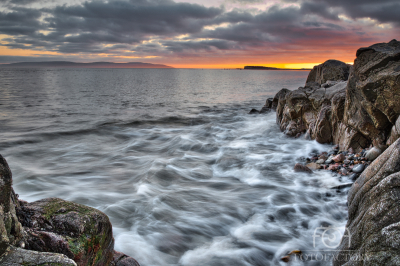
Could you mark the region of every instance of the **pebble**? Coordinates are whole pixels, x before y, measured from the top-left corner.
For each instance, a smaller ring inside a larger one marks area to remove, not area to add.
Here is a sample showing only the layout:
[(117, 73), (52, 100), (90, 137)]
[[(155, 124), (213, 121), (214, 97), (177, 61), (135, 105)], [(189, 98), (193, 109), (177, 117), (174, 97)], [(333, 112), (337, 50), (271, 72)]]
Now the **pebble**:
[(324, 164), (325, 163), (325, 159), (322, 158), (318, 160), (315, 162), (318, 164)]
[(364, 170), (365, 166), (362, 164), (358, 164), (354, 166), (352, 170), (354, 174), (355, 173), (360, 173)]
[(307, 168), (308, 166), (308, 168), (313, 170), (317, 170), (322, 168), (319, 164), (315, 163), (310, 163), (306, 165)]
[(353, 181), (355, 181), (359, 176), (359, 174), (358, 173), (354, 173), (350, 175), (349, 178)]
[(368, 151), (364, 156), (366, 157), (366, 160), (371, 161), (375, 160), (382, 152), (382, 150), (378, 148), (374, 147)]
[(343, 167), (343, 168), (340, 169), (340, 173), (343, 175), (348, 175), (348, 173), (349, 173), (347, 169)]
[(343, 154), (339, 154), (333, 158), (333, 161), (338, 162), (343, 162), (341, 161), (345, 160), (345, 156)]

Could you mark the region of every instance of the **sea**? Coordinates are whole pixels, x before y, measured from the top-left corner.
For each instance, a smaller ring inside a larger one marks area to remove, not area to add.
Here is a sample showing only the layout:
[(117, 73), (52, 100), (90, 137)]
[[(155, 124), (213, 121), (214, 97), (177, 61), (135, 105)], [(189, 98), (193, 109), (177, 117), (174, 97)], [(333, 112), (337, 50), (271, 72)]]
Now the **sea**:
[(328, 171), (316, 171), (312, 174), (293, 172), (294, 164), (313, 154), (329, 150), (331, 146), (300, 138), (289, 138), (279, 131), (275, 112), (264, 114), (248, 114), (252, 108), (259, 109), (282, 88), (295, 89), (304, 85), (309, 71), (206, 70), (194, 69), (15, 69), (0, 68), (0, 153), (7, 159), (13, 174), (13, 186), (20, 199), (33, 201), (49, 197), (57, 197), (94, 207), (108, 215), (113, 226), (115, 249), (135, 258), (143, 266), (177, 265), (181, 266), (320, 265), (331, 265), (333, 255), (347, 220), (346, 192), (331, 188), (349, 181), (335, 176)]

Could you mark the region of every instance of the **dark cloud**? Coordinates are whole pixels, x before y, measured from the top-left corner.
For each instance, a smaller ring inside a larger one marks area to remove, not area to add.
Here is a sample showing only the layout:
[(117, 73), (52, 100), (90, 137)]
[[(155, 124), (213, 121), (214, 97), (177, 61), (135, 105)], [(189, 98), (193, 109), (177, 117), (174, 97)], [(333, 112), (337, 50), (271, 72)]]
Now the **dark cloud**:
[(20, 8), (16, 8), (12, 11), (8, 12), (0, 12), (0, 33), (8, 35), (27, 35), (32, 34), (38, 30), (43, 28), (42, 24), (39, 21), (39, 17), (40, 19), (42, 13), (40, 11), (33, 9)]
[[(352, 18), (362, 18), (369, 17), (386, 23), (400, 23), (400, 1), (388, 0), (318, 0), (286, 1), (299, 3), (299, 6), (283, 6), (275, 5), (262, 12), (235, 9), (228, 12), (222, 7), (207, 7), (195, 4), (183, 3), (176, 3), (170, 0), (95, 0), (84, 2), (80, 5), (60, 5), (53, 8), (36, 9), (23, 7), (17, 4), (26, 4), (36, 2), (32, 0), (11, 0), (7, 10), (0, 11), (0, 32), (9, 36), (2, 40), (2, 45), (13, 48), (60, 52), (67, 54), (94, 53), (108, 53), (116, 55), (168, 55), (180, 53), (194, 53), (198, 51), (212, 52), (241, 51), (256, 49), (279, 49), (283, 46), (294, 47), (311, 43), (344, 40), (350, 36), (366, 40), (370, 38), (364, 29), (350, 26), (340, 19), (339, 15), (344, 14)], [(261, 2), (257, 0), (231, 0), (243, 3)], [(174, 37), (187, 35), (179, 40)]]
[(400, 0), (334, 0), (309, 0), (302, 4), (304, 5), (313, 4), (322, 5), (341, 8), (342, 12), (351, 18), (355, 19), (364, 18), (369, 18), (377, 20), (382, 23), (395, 23), (396, 25), (400, 25)]

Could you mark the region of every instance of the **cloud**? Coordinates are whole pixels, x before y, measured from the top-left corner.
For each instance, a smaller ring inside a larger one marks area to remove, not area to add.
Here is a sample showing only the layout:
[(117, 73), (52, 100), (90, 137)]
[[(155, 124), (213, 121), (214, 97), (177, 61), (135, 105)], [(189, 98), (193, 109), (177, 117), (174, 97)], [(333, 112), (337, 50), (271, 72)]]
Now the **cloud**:
[[(372, 41), (376, 39), (370, 25), (366, 26), (355, 20), (362, 18), (376, 19), (378, 23), (400, 23), (398, 0), (353, 0), (305, 0), (299, 1), (283, 0), (265, 10), (246, 8), (227, 10), (223, 7), (206, 7), (201, 5), (167, 0), (91, 0), (77, 4), (62, 5), (40, 6), (41, 1), (31, 0), (10, 0), (8, 6), (0, 12), (0, 33), (6, 35), (1, 41), (1, 45), (13, 48), (56, 52), (66, 54), (106, 54), (110, 56), (157, 56), (162, 57), (185, 56), (195, 56), (220, 53), (222, 57), (234, 53), (260, 53), (269, 54), (289, 50), (294, 51), (310, 49), (320, 49), (322, 44), (332, 48), (344, 46), (348, 43), (355, 45), (363, 41)], [(253, 0), (230, 0), (249, 4), (263, 1)], [(342, 14), (355, 21), (348, 22), (342, 19)], [(30, 8), (21, 6), (29, 3), (34, 3)]]

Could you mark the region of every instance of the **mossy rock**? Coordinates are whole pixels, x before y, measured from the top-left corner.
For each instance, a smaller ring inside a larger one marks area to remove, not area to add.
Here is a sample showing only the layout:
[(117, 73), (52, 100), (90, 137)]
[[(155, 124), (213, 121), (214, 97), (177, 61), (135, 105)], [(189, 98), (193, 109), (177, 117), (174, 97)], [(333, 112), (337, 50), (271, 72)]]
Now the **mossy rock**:
[(113, 255), (114, 240), (112, 234), (112, 226), (107, 216), (99, 210), (79, 204), (56, 198), (49, 198), (30, 203), (21, 201), (17, 212), (19, 219), (27, 233), (26, 249), (44, 252), (50, 252), (61, 253), (72, 259), (79, 265), (90, 265), (92, 266), (109, 265), (112, 259)]

